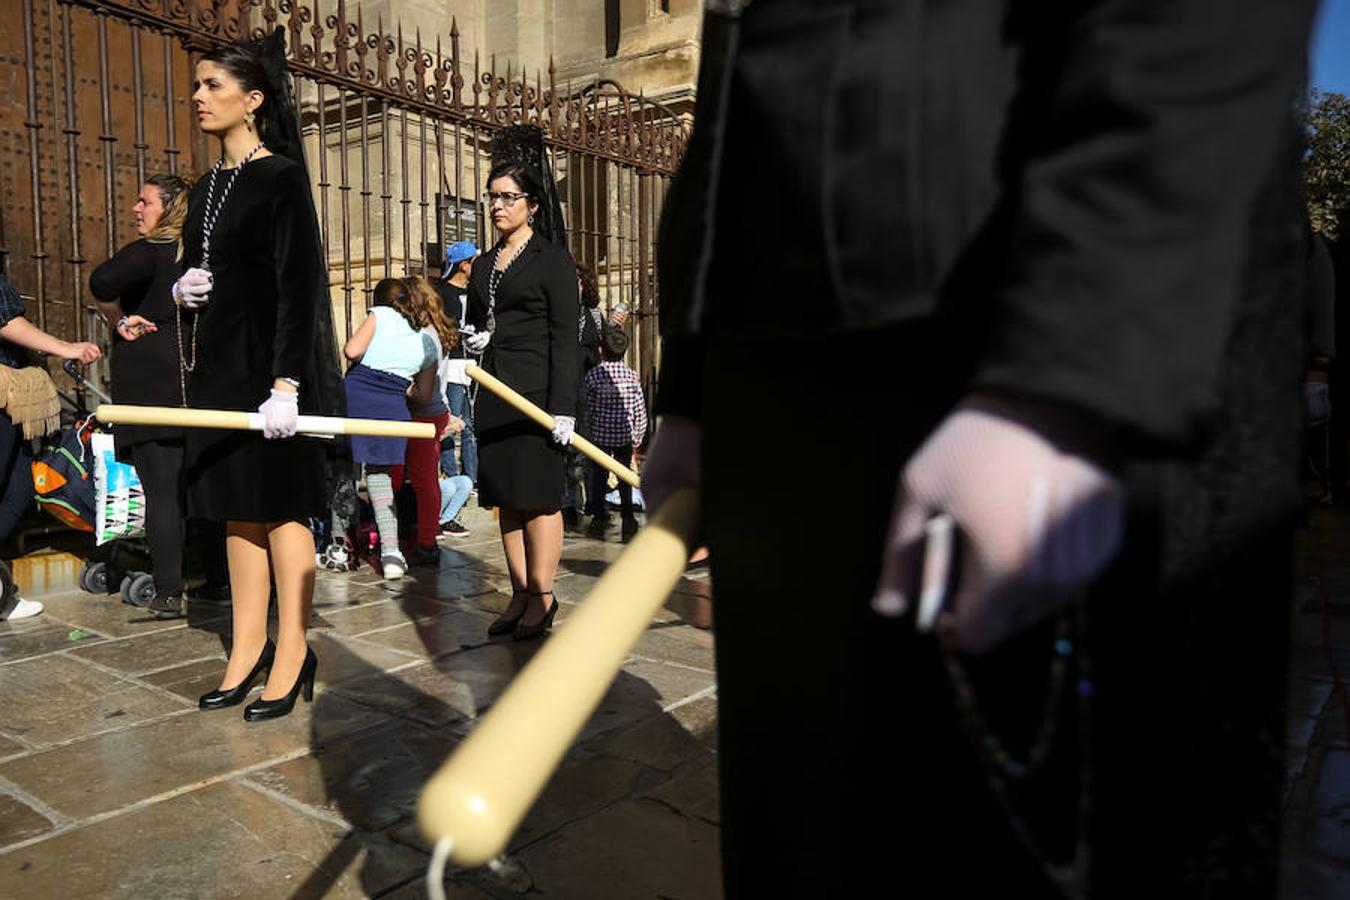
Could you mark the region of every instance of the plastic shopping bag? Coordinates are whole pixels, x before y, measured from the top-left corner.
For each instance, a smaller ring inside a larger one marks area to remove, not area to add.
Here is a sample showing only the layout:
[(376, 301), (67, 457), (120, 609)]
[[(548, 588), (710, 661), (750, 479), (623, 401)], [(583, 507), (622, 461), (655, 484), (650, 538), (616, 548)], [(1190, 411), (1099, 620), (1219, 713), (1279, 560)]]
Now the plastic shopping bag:
[(96, 493), (95, 498), (95, 528), (96, 546), (114, 540), (139, 537), (145, 534), (146, 503), (144, 490), (138, 474), (131, 465), (117, 461), (112, 434), (97, 432), (92, 435), (91, 444), (93, 450)]

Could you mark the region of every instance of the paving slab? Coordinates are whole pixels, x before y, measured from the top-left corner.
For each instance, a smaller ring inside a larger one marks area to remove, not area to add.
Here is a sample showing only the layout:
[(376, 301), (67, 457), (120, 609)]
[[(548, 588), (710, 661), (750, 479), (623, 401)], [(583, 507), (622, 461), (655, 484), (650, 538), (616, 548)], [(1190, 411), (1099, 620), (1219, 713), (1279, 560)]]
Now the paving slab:
[(205, 712), (191, 709), (183, 713), (0, 763), (0, 776), (70, 819), (82, 820), (171, 792), (199, 785), (261, 763), (302, 753), (381, 720), (373, 711), (324, 692), (311, 704), (301, 702), (290, 716), (277, 720), (247, 724), (239, 707)]
[(664, 804), (624, 800), (516, 854), (514, 859), (542, 894), (563, 900), (591, 900), (605, 896), (632, 898), (666, 898), (670, 900), (715, 900), (722, 896), (718, 856), (718, 828), (704, 821), (684, 816)]
[(472, 719), (491, 704), (537, 649), (537, 643), (523, 644), (506, 641), (449, 654), (436, 660), (399, 671), (396, 676), (375, 675), (348, 681), (335, 689), (343, 696), (376, 709), (402, 716), (432, 727)]
[(42, 615), (28, 619), (0, 622), (0, 665), (16, 662), (69, 649), (76, 644), (86, 645), (104, 641), (104, 636), (78, 629), (53, 617)]
[(220, 783), (85, 826), (20, 849), (0, 853), (0, 897), (191, 898), (362, 898), (401, 884), (425, 867), (424, 856), (376, 835), (349, 833), (339, 825), (314, 817), (239, 783)]
[(52, 830), (55, 826), (49, 818), (33, 808), (21, 799), (0, 791), (0, 849), (44, 834)]
[(33, 747), (46, 747), (125, 727), (134, 723), (181, 711), (187, 705), (178, 699), (146, 686), (110, 673), (72, 656), (53, 654), (7, 665), (0, 672), (0, 707), (3, 711), (3, 728), (7, 734), (21, 738)]
[(380, 830), (412, 816), (423, 784), (456, 746), (457, 738), (402, 720), (391, 720), (354, 736), (338, 740), (311, 754), (251, 773), (246, 779), (308, 806), (326, 811), (345, 822), (365, 830)]
[[(122, 603), (118, 595), (95, 595), (76, 591), (41, 597), (46, 609), (43, 616), (69, 624), (71, 628), (77, 628), (103, 635), (117, 637), (186, 628), (184, 619), (157, 619), (147, 611)], [(227, 626), (229, 614), (229, 606), (195, 602), (189, 605), (189, 622), (199, 627), (208, 622), (218, 623), (217, 630)]]

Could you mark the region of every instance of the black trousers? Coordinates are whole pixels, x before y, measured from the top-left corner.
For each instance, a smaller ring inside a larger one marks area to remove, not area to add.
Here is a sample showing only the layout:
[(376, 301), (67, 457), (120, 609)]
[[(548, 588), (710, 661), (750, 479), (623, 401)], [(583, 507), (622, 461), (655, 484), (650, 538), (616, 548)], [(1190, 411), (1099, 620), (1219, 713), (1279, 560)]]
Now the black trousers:
[[(1289, 567), (1279, 535), (1215, 554), (1210, 569), (1160, 591), (1158, 559), (1148, 522), (1138, 524), (1125, 555), (1088, 604), (1087, 636), (1074, 659), (1090, 651), (1095, 692), (1086, 718), (1073, 689), (1056, 711), (1057, 737), (1045, 771), (1009, 795), (1028, 827), (1017, 830), (992, 789), (934, 639), (916, 634), (911, 619), (884, 620), (869, 610), (899, 472), (904, 462), (957, 398), (964, 382), (940, 340), (913, 328), (854, 336), (827, 371), (787, 363), (815, 352), (808, 344), (712, 341), (704, 365), (703, 428), (704, 519), (715, 594), (724, 883), (727, 897), (1055, 897), (1055, 888), (1023, 840), (1063, 862), (1084, 826), (1093, 861), (1090, 896), (1273, 896), (1279, 813), (1280, 757)], [(966, 663), (979, 705), (1009, 750), (1023, 750), (1042, 729), (1055, 634), (1051, 624)], [(744, 454), (765, 437), (766, 423), (789, 421), (811, 409), (814, 450), (833, 486), (828, 528), (801, 529), (800, 455), (792, 452)], [(1086, 795), (1077, 788), (1085, 758), (1096, 782)], [(1091, 816), (1080, 819), (1079, 796), (1088, 797)]]
[(184, 484), (184, 444), (181, 438), (140, 443), (131, 448), (131, 456), (146, 492), (146, 531), (151, 553), (156, 590), (160, 595), (181, 592), (183, 588), (183, 556), (186, 515)]
[[(593, 516), (608, 517), (608, 509), (605, 499), (610, 472), (591, 461), (587, 461), (587, 501), (588, 513)], [(619, 478), (618, 483), (622, 520), (627, 521), (634, 518), (632, 495), (632, 486)], [(626, 466), (632, 463), (632, 447), (605, 447), (601, 449), (612, 458)]]
[(0, 412), (0, 474), (3, 478), (3, 483), (0, 487), (0, 541), (6, 540), (14, 531), (25, 512), (34, 505), (34, 489), (31, 470), (31, 456), (21, 431), (4, 413)]

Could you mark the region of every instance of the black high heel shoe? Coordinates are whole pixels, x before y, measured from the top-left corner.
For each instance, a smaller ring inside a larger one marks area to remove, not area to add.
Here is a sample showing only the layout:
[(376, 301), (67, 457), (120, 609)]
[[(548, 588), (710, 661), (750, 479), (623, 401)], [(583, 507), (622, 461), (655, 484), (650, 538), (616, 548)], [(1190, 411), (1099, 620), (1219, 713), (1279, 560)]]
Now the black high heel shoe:
[[(523, 617), (527, 604), (518, 615), (511, 618), (500, 617), (488, 625), (488, 637), (494, 637), (509, 633), (513, 633), (517, 625)], [(516, 594), (527, 594), (531, 593), (523, 590), (518, 591), (513, 591), (513, 599)]]
[(542, 597), (546, 595), (553, 597), (553, 602), (542, 620), (535, 625), (517, 624), (513, 632), (513, 640), (518, 641), (524, 641), (534, 639), (542, 636), (550, 630), (559, 604), (552, 590), (531, 595)]
[(219, 709), (236, 705), (242, 702), (249, 692), (253, 683), (264, 670), (270, 671), (274, 658), (275, 647), (272, 641), (268, 638), (256, 664), (241, 683), (233, 688), (225, 690), (214, 690), (199, 697), (199, 708), (203, 710)]
[(298, 695), (303, 691), (304, 699), (308, 702), (312, 701), (314, 684), (317, 667), (317, 658), (312, 649), (307, 647), (306, 656), (296, 681), (287, 694), (275, 700), (257, 699), (244, 708), (244, 719), (249, 722), (279, 718), (288, 715), (294, 708)]

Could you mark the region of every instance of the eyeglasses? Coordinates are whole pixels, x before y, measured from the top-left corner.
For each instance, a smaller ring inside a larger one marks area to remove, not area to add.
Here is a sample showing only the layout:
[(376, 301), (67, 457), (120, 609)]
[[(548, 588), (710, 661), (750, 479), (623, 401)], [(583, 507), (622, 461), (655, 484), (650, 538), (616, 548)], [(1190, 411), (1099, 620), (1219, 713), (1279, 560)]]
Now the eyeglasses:
[(498, 201), (502, 201), (505, 206), (509, 207), (519, 200), (531, 196), (527, 193), (523, 192), (489, 192), (484, 193), (483, 197), (486, 205), (490, 207), (494, 206)]

